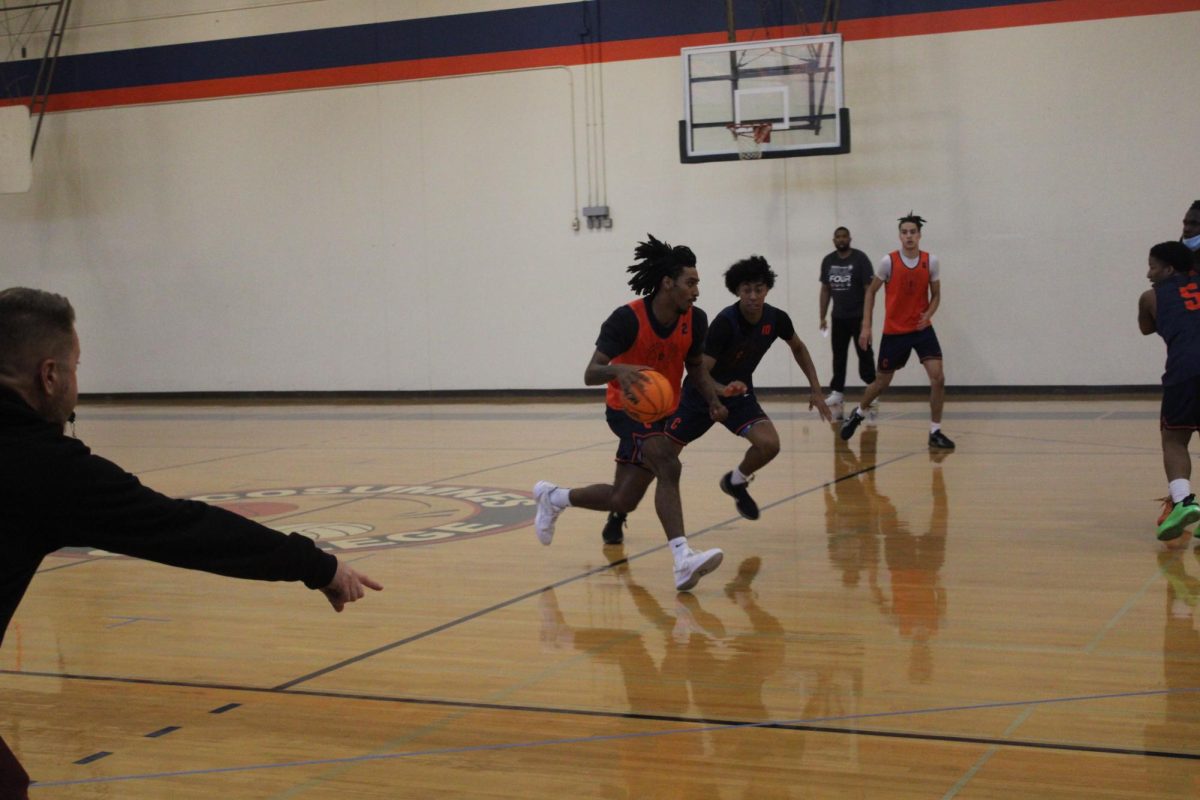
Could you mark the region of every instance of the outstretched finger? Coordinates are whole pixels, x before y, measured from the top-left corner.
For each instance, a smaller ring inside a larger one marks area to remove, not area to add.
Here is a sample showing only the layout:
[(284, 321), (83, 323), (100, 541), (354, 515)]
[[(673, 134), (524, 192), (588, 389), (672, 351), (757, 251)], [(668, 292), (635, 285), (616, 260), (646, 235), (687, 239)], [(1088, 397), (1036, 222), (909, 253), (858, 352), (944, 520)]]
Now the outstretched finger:
[(362, 584), (376, 591), (380, 591), (384, 589), (383, 585), (364, 574), (358, 572), (358, 577)]

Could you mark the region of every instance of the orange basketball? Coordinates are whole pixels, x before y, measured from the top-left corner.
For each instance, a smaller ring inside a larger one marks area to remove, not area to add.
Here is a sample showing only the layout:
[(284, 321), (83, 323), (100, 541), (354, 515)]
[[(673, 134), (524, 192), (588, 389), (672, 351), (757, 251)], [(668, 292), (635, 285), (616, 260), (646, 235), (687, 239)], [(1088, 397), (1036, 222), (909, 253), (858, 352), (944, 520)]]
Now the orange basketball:
[(624, 396), (624, 409), (627, 415), (640, 422), (649, 423), (662, 419), (674, 410), (676, 404), (674, 388), (664, 375), (654, 370), (644, 370), (640, 372), (647, 380), (633, 385), (631, 391), (634, 396), (632, 402), (628, 396)]

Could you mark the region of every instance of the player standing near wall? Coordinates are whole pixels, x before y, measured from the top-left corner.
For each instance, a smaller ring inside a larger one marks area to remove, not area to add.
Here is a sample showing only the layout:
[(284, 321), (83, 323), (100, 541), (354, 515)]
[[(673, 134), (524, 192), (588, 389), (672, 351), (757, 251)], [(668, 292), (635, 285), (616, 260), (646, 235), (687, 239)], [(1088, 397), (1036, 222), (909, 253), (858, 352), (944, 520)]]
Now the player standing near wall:
[(866, 388), (859, 405), (847, 416), (841, 430), (842, 440), (849, 440), (868, 412), (869, 406), (890, 384), (896, 370), (904, 367), (914, 349), (929, 376), (931, 417), (929, 447), (937, 449), (954, 449), (955, 445), (941, 430), (945, 383), (941, 348), (931, 322), (940, 305), (940, 264), (936, 256), (919, 249), (925, 219), (911, 212), (898, 220), (901, 248), (881, 259), (864, 299), (864, 309), (859, 344), (864, 349), (870, 345), (874, 300), (879, 288), (886, 284), (886, 304), (876, 380)]

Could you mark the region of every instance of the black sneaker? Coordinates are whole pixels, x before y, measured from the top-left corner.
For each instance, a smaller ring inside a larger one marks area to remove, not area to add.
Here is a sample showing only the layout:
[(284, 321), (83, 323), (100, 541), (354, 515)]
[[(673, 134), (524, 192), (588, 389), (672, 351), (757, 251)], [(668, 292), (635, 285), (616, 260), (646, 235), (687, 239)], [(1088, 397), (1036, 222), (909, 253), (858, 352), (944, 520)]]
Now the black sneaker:
[(843, 424), (840, 431), (840, 436), (842, 440), (847, 441), (851, 439), (858, 426), (864, 421), (864, 417), (860, 414), (860, 407), (856, 406), (853, 410), (846, 414), (845, 422)]
[(735, 505), (738, 512), (742, 517), (751, 520), (758, 520), (760, 513), (757, 504), (749, 494), (747, 488), (747, 484), (733, 485), (731, 481), (732, 472), (727, 472), (720, 480), (720, 489), (726, 494), (735, 498)]
[(955, 443), (943, 434), (941, 429), (929, 435), (929, 447), (938, 449), (951, 450), (955, 448)]
[(623, 543), (623, 529), (626, 524), (626, 514), (615, 512), (609, 512), (607, 521), (603, 529), (602, 534), (603, 540), (606, 545), (617, 545)]

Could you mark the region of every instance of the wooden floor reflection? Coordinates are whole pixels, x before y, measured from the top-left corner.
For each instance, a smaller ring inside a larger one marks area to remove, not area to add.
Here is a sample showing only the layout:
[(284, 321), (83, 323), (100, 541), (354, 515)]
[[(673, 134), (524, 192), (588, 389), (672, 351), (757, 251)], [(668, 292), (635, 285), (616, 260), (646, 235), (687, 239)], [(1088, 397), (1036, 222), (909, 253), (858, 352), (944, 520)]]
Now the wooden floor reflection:
[(1200, 796), (1200, 564), (1190, 539), (1167, 551), (1152, 536), (1164, 485), (1154, 401), (951, 403), (945, 424), (958, 452), (931, 454), (924, 405), (893, 401), (846, 445), (802, 405), (767, 401), (784, 449), (750, 487), (764, 512), (755, 523), (740, 518), (716, 482), (740, 458), (741, 441), (718, 428), (683, 452), (685, 521), (697, 545), (723, 547), (726, 562), (689, 594), (677, 594), (651, 499), (631, 515), (623, 546), (602, 546), (600, 514), (570, 508), (548, 549), (534, 539), (529, 491), (539, 478), (570, 486), (609, 479), (614, 445), (597, 403), (479, 405), (83, 406), (77, 428), (82, 440), (168, 494), (208, 499), (281, 529), (303, 531), (386, 584), (387, 590), (335, 616), (317, 595), (292, 586), (237, 582), (85, 550), (60, 552), (45, 561), (0, 651), (0, 732), (35, 776), (32, 798), (626, 798), (1159, 798)]

